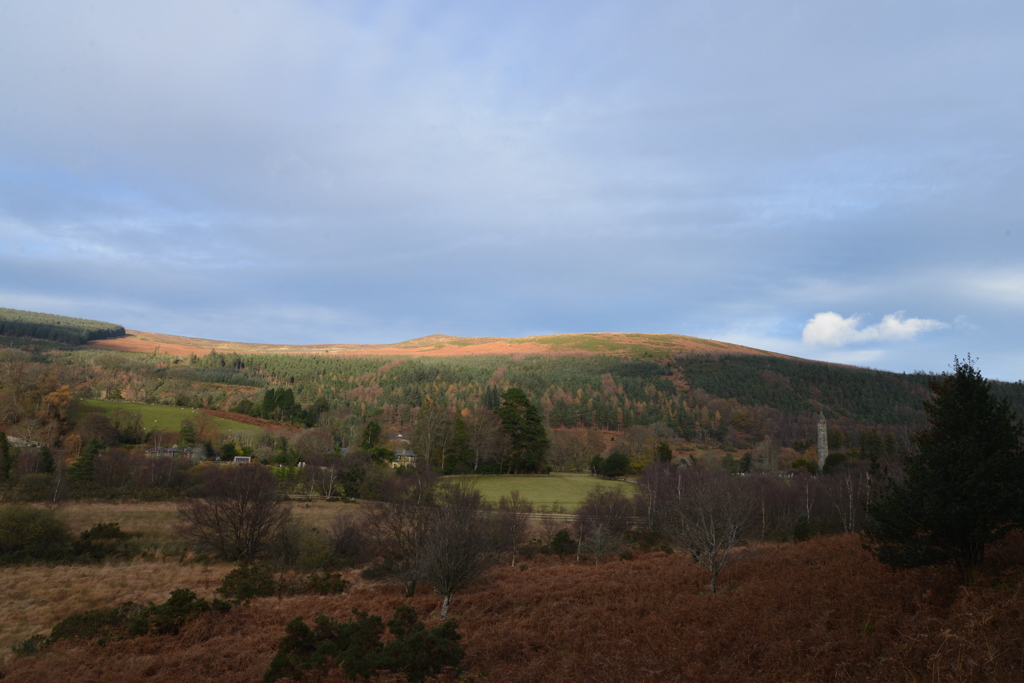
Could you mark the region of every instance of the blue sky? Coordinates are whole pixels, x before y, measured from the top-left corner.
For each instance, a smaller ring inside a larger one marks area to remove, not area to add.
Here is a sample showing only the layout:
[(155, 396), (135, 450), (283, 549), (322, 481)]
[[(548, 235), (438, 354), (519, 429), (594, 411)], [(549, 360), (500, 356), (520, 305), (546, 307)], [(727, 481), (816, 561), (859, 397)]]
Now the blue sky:
[(277, 2), (269, 0), (94, 3), (6, 0), (0, 8), (0, 305), (109, 320), (130, 328), (229, 340), (286, 343), (392, 342), (434, 333), (477, 336), (613, 331), (678, 333), (732, 341), (795, 355), (901, 371), (948, 369), (955, 354), (976, 356), (983, 374), (1014, 382), (1024, 377), (1024, 6), (1017, 2), (765, 0), (698, 2)]

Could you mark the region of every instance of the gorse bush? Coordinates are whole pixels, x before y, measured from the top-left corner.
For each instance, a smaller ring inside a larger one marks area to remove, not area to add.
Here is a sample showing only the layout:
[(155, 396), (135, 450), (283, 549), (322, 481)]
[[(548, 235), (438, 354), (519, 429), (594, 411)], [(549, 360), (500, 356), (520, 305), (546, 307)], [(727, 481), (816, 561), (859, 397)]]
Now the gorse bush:
[(318, 615), (312, 628), (300, 617), (287, 624), (285, 637), (280, 641), (278, 651), (264, 677), (264, 683), (271, 683), (282, 677), (300, 678), (306, 672), (320, 672), (340, 665), (349, 678), (369, 677), (380, 671), (403, 672), (409, 681), (416, 682), (441, 672), (443, 668), (458, 666), (464, 655), (455, 621), (449, 621), (429, 631), (418, 618), (414, 609), (407, 605), (400, 605), (386, 626), (393, 639), (385, 645), (381, 640), (385, 630), (382, 618), (354, 609), (355, 620), (343, 623), (323, 615)]
[(34, 654), (61, 640), (75, 639), (88, 640), (99, 638), (101, 642), (141, 636), (151, 633), (160, 634), (177, 634), (184, 623), (210, 610), (224, 613), (231, 609), (230, 603), (217, 599), (209, 602), (187, 589), (177, 589), (172, 591), (168, 600), (160, 605), (142, 605), (131, 602), (125, 602), (113, 608), (92, 610), (74, 614), (64, 619), (54, 626), (49, 637), (36, 635), (15, 646), (12, 651), (20, 655)]
[(340, 574), (323, 571), (317, 571), (310, 574), (306, 577), (304, 591), (319, 595), (331, 595), (343, 593), (350, 583), (342, 578)]
[(277, 588), (273, 573), (269, 567), (260, 563), (236, 568), (226, 575), (216, 592), (227, 598), (242, 601), (246, 601), (255, 597), (264, 597), (273, 595)]
[(108, 523), (97, 523), (90, 529), (81, 533), (80, 538), (84, 541), (119, 540), (126, 538), (127, 534), (120, 529), (119, 523), (114, 522)]
[(216, 599), (211, 603), (197, 596), (193, 591), (186, 589), (179, 589), (172, 591), (171, 596), (165, 603), (151, 608), (141, 616), (146, 619), (141, 624), (139, 620), (133, 623), (140, 631), (144, 625), (146, 629), (136, 635), (143, 635), (151, 630), (161, 634), (177, 634), (180, 628), (184, 623), (200, 614), (213, 610), (221, 612), (230, 611), (231, 604)]

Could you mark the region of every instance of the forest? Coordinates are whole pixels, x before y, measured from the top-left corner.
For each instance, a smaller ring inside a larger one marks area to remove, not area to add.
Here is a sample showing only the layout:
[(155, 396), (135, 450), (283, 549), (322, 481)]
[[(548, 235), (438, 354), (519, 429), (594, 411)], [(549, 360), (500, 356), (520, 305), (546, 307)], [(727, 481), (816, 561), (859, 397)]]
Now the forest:
[(123, 326), (92, 320), (4, 308), (0, 308), (0, 337), (24, 338), (42, 340), (74, 345), (93, 340), (122, 336), (126, 333)]

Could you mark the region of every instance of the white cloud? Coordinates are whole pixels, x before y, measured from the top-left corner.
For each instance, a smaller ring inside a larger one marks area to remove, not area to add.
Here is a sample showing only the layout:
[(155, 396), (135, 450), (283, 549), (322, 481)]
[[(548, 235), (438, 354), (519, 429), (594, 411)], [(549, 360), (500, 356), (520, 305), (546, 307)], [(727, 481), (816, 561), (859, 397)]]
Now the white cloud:
[(932, 319), (908, 318), (901, 312), (885, 315), (880, 323), (860, 328), (861, 318), (856, 315), (846, 318), (834, 312), (824, 312), (815, 314), (808, 322), (803, 331), (802, 338), (804, 344), (815, 346), (830, 346), (837, 347), (849, 344), (877, 341), (905, 341), (913, 338), (920, 333), (948, 327), (946, 323)]

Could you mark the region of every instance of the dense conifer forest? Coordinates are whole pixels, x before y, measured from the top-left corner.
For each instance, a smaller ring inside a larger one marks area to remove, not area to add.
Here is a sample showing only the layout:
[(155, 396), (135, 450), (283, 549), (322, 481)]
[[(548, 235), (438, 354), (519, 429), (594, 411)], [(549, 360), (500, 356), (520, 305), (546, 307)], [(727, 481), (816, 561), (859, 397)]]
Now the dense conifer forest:
[(126, 333), (123, 326), (92, 320), (5, 308), (0, 308), (0, 337), (30, 338), (72, 345), (83, 344), (88, 341), (122, 336)]

